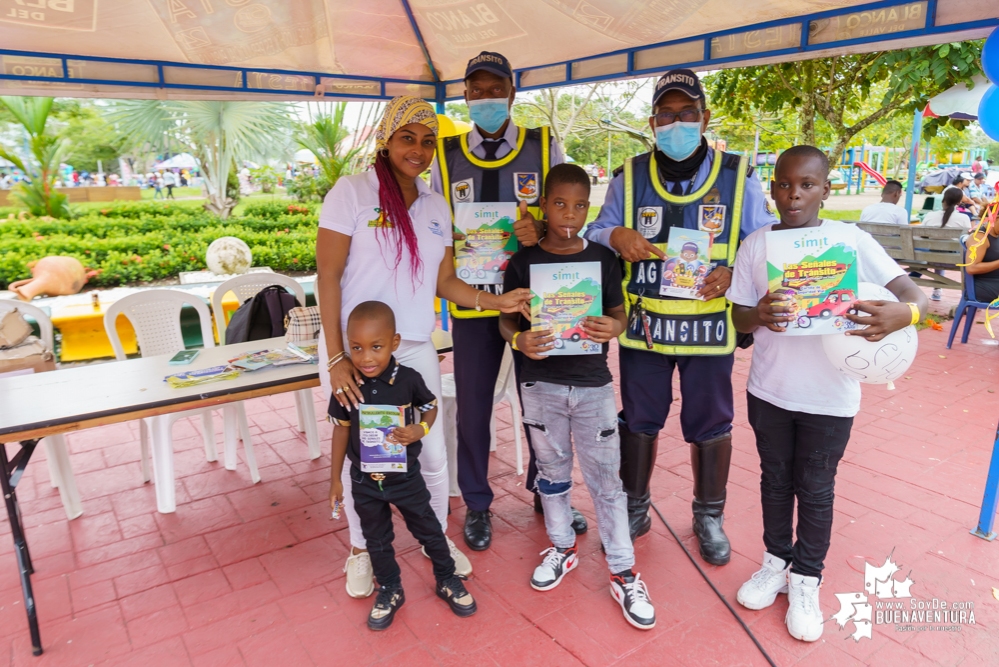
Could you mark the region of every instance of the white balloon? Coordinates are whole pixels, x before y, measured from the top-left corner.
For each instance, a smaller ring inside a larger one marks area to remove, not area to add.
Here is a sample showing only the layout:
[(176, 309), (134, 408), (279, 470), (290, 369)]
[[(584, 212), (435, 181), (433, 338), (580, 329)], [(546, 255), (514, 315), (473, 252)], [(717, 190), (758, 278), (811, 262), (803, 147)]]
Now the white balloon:
[(248, 245), (242, 240), (236, 237), (226, 236), (214, 240), (209, 246), (206, 253), (206, 263), (209, 270), (218, 275), (237, 275), (246, 273), (252, 265), (252, 254)]
[[(908, 370), (915, 359), (918, 346), (918, 337), (915, 327), (910, 325), (894, 332), (877, 342), (871, 342), (859, 336), (848, 336), (844, 334), (834, 334), (822, 336), (823, 349), (833, 366), (846, 375), (866, 384), (886, 384), (893, 388), (892, 381), (900, 377)], [(858, 300), (872, 300), (899, 301), (886, 287), (872, 283), (861, 282), (858, 286)]]

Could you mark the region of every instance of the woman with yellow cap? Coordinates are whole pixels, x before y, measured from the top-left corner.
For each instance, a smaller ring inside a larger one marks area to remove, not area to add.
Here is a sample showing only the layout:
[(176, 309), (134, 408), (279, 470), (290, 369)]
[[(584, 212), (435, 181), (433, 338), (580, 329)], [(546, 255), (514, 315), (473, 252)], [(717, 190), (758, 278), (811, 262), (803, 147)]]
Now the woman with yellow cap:
[[(499, 296), (473, 288), (457, 277), (454, 270), (450, 209), (443, 196), (432, 191), (420, 177), (431, 166), (437, 145), (438, 118), (430, 104), (411, 95), (391, 99), (376, 130), (377, 155), (373, 170), (339, 179), (327, 195), (320, 213), (317, 241), (317, 296), (322, 316), (321, 359), (328, 371), (319, 373), (326, 398), (333, 398), (348, 410), (362, 401), (360, 373), (352, 364), (343, 336), (349, 314), (360, 302), (379, 301), (391, 306), (402, 341), (395, 355), (397, 362), (417, 370), (438, 400), (441, 395), (440, 367), (431, 336), (436, 324), (434, 295), (468, 308), (528, 313), (529, 290), (523, 289)], [(423, 439), (419, 458), (422, 474), (431, 496), (431, 505), (443, 528), (447, 525), (449, 483), (442, 425), (436, 424)], [(353, 597), (366, 597), (373, 592), (372, 570), (366, 542), (351, 501), (349, 467), (341, 475), (352, 548), (345, 567), (347, 593)], [(472, 570), (467, 557), (448, 539), (457, 574), (467, 576)]]

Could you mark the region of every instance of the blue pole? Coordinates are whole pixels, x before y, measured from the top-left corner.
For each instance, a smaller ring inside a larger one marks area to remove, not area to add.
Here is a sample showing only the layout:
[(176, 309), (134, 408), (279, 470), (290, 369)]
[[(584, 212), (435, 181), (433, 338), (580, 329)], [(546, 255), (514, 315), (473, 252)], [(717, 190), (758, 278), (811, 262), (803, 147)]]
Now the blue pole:
[(986, 483), (982, 506), (977, 528), (971, 531), (971, 534), (989, 541), (994, 540), (997, 536), (993, 530), (999, 499), (999, 428), (997, 428), (996, 440), (995, 440)]
[(916, 167), (919, 156), (919, 142), (921, 137), (922, 125), (922, 109), (917, 109), (914, 113), (912, 140), (910, 155), (906, 193), (905, 207), (907, 215), (911, 216), (916, 177)]

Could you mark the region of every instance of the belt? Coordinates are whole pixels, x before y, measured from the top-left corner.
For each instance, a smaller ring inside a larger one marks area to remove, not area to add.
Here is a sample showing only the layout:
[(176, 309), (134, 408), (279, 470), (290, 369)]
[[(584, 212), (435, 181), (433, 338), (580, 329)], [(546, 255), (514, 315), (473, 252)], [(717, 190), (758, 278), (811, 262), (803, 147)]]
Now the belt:
[(372, 480), (380, 482), (386, 479), (386, 475), (380, 472), (368, 473), (362, 473), (363, 474), (368, 474)]

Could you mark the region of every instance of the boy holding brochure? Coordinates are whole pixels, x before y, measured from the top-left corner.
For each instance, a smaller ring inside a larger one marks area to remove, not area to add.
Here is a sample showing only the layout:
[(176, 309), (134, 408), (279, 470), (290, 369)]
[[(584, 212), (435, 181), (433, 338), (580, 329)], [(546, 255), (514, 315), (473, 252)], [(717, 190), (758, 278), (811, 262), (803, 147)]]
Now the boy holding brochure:
[(553, 546), (542, 552), (543, 559), (529, 582), (538, 591), (552, 590), (578, 564), (570, 501), (573, 463), (573, 441), (587, 487), (593, 500), (601, 538), (611, 575), (611, 592), (630, 624), (644, 630), (655, 626), (655, 614), (645, 582), (633, 571), (634, 553), (628, 526), (627, 502), (620, 477), (620, 448), (612, 377), (607, 364), (607, 344), (626, 327), (619, 262), (609, 249), (586, 241), (578, 235), (588, 216), (589, 176), (577, 165), (563, 164), (550, 169), (539, 204), (547, 219), (547, 233), (538, 245), (519, 250), (510, 261), (505, 274), (504, 291), (529, 286), (532, 290), (532, 322), (518, 314), (501, 315), (500, 330), (505, 339), (526, 356), (520, 375), (525, 426), (531, 429), (539, 473), (536, 484), (544, 509), (545, 525)]
[[(854, 324), (867, 327), (830, 335), (856, 335), (873, 342), (922, 319), (928, 302), (925, 295), (867, 232), (842, 222), (818, 219), (821, 203), (830, 193), (828, 158), (812, 146), (796, 146), (782, 153), (776, 164), (771, 191), (781, 222), (755, 231), (740, 246), (728, 297), (733, 303), (733, 322), (740, 332), (753, 333), (755, 341), (747, 390), (748, 417), (755, 434), (761, 462), (761, 488), (765, 550), (762, 567), (738, 591), (737, 600), (746, 608), (757, 610), (771, 606), (779, 593), (787, 593), (789, 607), (784, 621), (790, 634), (801, 641), (817, 641), (823, 632), (823, 617), (819, 602), (819, 588), (832, 530), (835, 474), (849, 439), (854, 416), (860, 410), (860, 382), (838, 371), (825, 356), (821, 336), (787, 329), (800, 325), (803, 314), (793, 294), (804, 294), (820, 280), (791, 280), (785, 289), (770, 290), (767, 264), (781, 267), (800, 258), (768, 257), (767, 236), (799, 229), (811, 238), (809, 229), (822, 230), (820, 248), (842, 248), (854, 254), (858, 281), (881, 284), (898, 297), (899, 301), (856, 301), (845, 315), (844, 331)], [(798, 505), (796, 541), (792, 541), (795, 501)], [(844, 265), (833, 268), (849, 274), (854, 268)]]
[(394, 538), (391, 504), (399, 510), (409, 530), (425, 549), (433, 564), (437, 595), (446, 601), (457, 616), (466, 617), (476, 613), (476, 604), (455, 572), (455, 566), (446, 537), (430, 503), (430, 495), (420, 471), (419, 455), (422, 447), (421, 439), (430, 431), (438, 412), (437, 401), (418, 372), (397, 362), (392, 354), (401, 343), (392, 309), (383, 302), (369, 301), (358, 304), (349, 315), (346, 331), (347, 350), (354, 365), (365, 379), (359, 386), (364, 402), (348, 410), (333, 397), (329, 405), (329, 415), (335, 426), (332, 437), (330, 502), (335, 517), (344, 497), (341, 475), (345, 458), (349, 458), (353, 500), (370, 556), (374, 576), (380, 587), (367, 623), (371, 630), (384, 630), (390, 626), (397, 611), (405, 601), (400, 569), (395, 557), (392, 543)]

